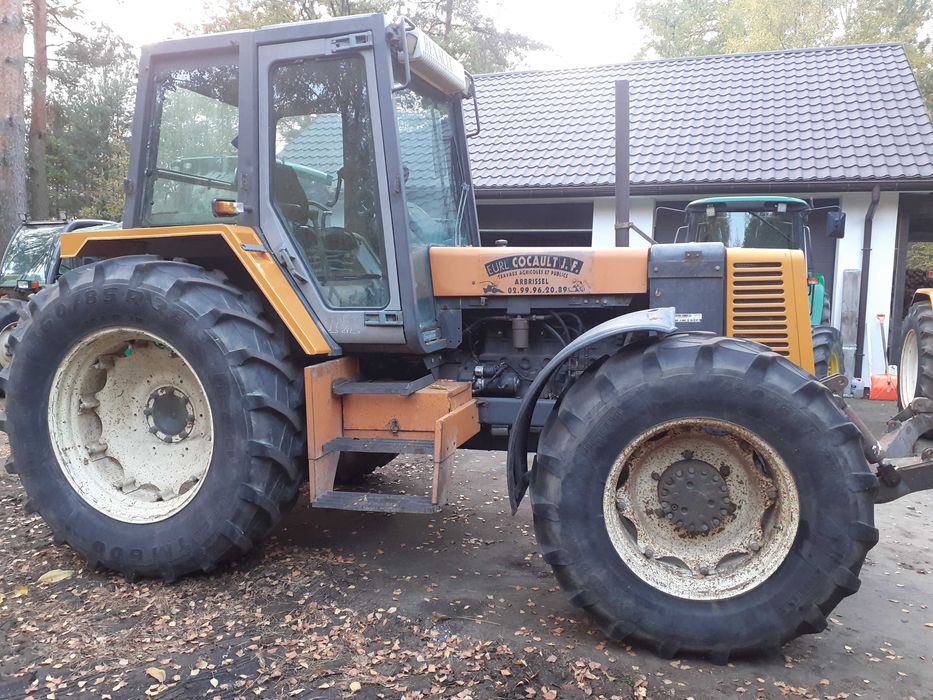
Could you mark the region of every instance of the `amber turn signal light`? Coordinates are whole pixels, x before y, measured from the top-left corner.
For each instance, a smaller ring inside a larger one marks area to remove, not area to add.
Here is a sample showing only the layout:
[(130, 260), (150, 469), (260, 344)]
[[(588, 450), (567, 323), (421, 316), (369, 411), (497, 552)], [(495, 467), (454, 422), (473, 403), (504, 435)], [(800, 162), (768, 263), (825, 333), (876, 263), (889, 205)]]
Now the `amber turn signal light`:
[(236, 201), (224, 199), (215, 199), (212, 203), (212, 212), (215, 217), (231, 217), (236, 216), (244, 210)]

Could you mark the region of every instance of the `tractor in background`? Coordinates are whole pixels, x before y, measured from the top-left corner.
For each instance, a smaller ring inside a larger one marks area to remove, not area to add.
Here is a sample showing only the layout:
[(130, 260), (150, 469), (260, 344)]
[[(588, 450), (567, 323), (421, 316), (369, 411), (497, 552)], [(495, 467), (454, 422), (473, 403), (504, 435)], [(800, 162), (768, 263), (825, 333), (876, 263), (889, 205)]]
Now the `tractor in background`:
[(823, 275), (814, 271), (811, 234), (808, 222), (817, 211), (826, 215), (826, 235), (832, 238), (843, 238), (846, 218), (835, 206), (814, 208), (802, 199), (778, 196), (726, 196), (699, 199), (689, 203), (685, 210), (685, 225), (678, 230), (678, 241), (683, 231), (688, 242), (722, 242), (726, 247), (794, 249), (803, 250), (807, 265), (808, 275), (809, 303), (815, 374), (819, 378), (846, 373), (841, 334), (832, 324), (830, 298), (827, 292)]

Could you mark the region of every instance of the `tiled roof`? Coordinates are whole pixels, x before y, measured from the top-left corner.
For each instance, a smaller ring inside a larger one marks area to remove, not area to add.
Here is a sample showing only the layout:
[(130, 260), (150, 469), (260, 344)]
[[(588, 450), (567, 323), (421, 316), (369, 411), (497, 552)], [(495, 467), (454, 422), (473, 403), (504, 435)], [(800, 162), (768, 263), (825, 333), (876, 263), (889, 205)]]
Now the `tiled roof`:
[(886, 44), (658, 60), (589, 68), (490, 74), (476, 76), (482, 131), (468, 142), (475, 184), (481, 189), (522, 189), (611, 186), (614, 182), (614, 81), (628, 78), (631, 92), (631, 175), (633, 187), (712, 185), (719, 183), (781, 183), (933, 179), (933, 127), (902, 46)]

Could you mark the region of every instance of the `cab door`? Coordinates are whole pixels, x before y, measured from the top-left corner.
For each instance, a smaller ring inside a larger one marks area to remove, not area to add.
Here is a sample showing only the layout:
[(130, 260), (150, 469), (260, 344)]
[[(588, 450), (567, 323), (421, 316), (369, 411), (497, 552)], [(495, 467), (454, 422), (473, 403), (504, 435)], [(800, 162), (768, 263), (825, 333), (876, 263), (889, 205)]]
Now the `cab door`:
[(258, 46), (259, 144), (259, 224), (271, 250), (303, 293), (328, 334), (340, 345), (403, 345), (405, 341), (395, 247), (393, 242), (385, 154), (379, 108), (372, 32), (356, 32), (348, 42), (346, 37), (313, 39)]

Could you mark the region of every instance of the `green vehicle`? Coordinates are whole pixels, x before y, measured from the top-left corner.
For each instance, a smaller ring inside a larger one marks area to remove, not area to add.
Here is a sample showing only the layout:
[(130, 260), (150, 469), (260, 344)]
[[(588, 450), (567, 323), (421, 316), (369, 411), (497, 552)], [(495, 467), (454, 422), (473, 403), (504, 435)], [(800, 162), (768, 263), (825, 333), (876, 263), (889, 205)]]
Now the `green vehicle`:
[(827, 236), (840, 239), (844, 234), (846, 216), (835, 207), (814, 208), (802, 199), (778, 196), (726, 196), (699, 199), (690, 203), (685, 210), (686, 224), (678, 230), (678, 242), (686, 233), (686, 242), (722, 242), (726, 247), (799, 249), (804, 252), (808, 270), (810, 311), (816, 376), (820, 378), (845, 372), (843, 351), (840, 331), (832, 326), (830, 300), (826, 292), (823, 274), (814, 272), (810, 229), (808, 223), (817, 212), (825, 213)]

